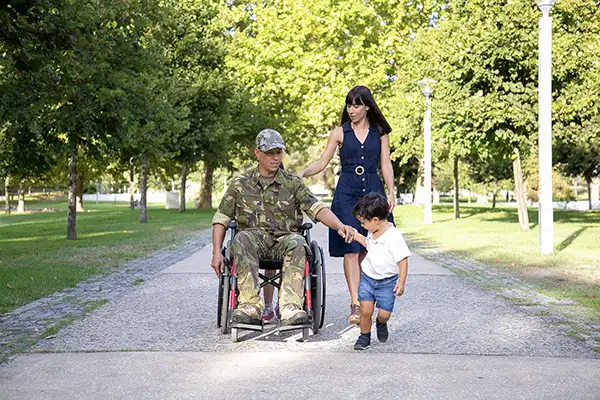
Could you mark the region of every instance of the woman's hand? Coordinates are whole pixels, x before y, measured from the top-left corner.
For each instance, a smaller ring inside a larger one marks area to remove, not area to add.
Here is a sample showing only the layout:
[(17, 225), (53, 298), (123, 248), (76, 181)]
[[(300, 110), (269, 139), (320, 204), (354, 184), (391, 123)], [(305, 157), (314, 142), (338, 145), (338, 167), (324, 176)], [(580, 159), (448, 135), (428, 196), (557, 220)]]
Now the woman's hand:
[(395, 195), (392, 193), (388, 193), (387, 198), (388, 203), (389, 207), (389, 211), (390, 215), (392, 213), (396, 203)]

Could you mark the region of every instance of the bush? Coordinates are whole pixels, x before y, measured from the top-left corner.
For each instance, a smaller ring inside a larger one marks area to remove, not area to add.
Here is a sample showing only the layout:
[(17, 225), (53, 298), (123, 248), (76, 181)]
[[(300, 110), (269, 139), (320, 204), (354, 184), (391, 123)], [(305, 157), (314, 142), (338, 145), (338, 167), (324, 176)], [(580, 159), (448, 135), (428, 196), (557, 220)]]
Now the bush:
[[(553, 190), (553, 201), (570, 201), (577, 200), (571, 184), (570, 179), (561, 174), (555, 169), (552, 176)], [(536, 172), (527, 177), (526, 183), (528, 200), (536, 202), (539, 201), (538, 191), (539, 189), (539, 180), (537, 170)]]

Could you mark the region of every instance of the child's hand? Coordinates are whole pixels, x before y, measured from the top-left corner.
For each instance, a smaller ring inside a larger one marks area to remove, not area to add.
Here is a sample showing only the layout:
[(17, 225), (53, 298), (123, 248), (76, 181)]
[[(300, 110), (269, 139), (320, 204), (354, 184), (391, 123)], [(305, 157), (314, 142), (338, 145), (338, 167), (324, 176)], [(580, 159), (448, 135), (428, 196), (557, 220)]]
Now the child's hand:
[(397, 282), (394, 288), (394, 295), (398, 297), (403, 295), (405, 290), (405, 286), (399, 282)]

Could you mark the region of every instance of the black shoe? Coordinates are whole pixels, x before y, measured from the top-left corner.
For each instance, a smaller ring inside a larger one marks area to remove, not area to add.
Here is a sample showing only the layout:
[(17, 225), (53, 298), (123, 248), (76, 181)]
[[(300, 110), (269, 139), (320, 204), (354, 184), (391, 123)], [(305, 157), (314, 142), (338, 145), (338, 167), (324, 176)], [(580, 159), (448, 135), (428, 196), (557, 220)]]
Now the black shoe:
[(365, 350), (369, 348), (371, 339), (370, 338), (370, 333), (364, 334), (361, 333), (354, 346), (355, 351), (356, 350)]
[(231, 322), (234, 323), (253, 325), (261, 325), (261, 321), (259, 317), (260, 314), (257, 311), (253, 306), (241, 306), (232, 312)]
[(386, 342), (388, 338), (389, 334), (388, 330), (387, 323), (380, 323), (377, 318), (376, 321), (376, 325), (377, 337), (380, 342)]

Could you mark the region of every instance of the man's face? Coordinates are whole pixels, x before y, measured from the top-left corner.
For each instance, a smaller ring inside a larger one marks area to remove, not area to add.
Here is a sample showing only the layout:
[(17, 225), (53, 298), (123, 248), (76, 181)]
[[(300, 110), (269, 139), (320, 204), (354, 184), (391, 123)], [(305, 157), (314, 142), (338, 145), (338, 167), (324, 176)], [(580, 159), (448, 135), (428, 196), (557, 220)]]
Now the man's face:
[(259, 161), (259, 165), (265, 170), (271, 173), (275, 173), (279, 168), (282, 160), (283, 154), (283, 149), (276, 148), (263, 152), (258, 149), (255, 149), (255, 153)]

